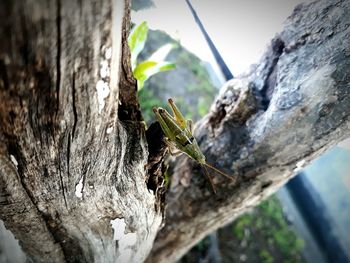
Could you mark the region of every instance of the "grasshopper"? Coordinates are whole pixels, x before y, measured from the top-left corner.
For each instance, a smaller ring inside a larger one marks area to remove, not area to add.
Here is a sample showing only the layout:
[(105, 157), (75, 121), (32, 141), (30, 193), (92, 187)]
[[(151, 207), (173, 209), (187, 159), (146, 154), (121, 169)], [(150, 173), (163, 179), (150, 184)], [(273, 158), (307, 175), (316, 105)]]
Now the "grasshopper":
[(153, 108), (156, 118), (160, 125), (165, 135), (166, 139), (166, 143), (168, 146), (169, 150), (172, 155), (177, 154), (172, 151), (174, 148), (178, 150), (178, 153), (184, 153), (197, 162), (198, 162), (205, 172), (205, 174), (209, 180), (212, 187), (214, 193), (216, 193), (213, 181), (208, 172), (207, 167), (210, 168), (233, 181), (234, 178), (207, 163), (204, 155), (200, 149), (196, 140), (193, 135), (193, 124), (191, 120), (186, 120), (171, 98), (168, 99), (168, 103), (172, 110), (174, 116), (172, 116), (164, 109), (160, 107), (156, 108), (156, 107)]

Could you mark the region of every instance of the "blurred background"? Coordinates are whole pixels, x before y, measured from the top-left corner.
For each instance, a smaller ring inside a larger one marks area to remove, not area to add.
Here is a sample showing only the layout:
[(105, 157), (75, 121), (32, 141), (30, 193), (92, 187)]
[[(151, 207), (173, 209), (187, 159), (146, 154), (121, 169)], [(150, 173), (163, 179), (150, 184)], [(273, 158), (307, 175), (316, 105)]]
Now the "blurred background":
[[(138, 72), (142, 83), (139, 95), (143, 115), (147, 125), (154, 121), (152, 106), (166, 106), (167, 98), (172, 97), (187, 117), (196, 121), (207, 113), (218, 91), (225, 81), (246, 71), (251, 64), (256, 63), (275, 34), (283, 29), (283, 22), (292, 12), (295, 6), (304, 1), (300, 0), (249, 0), (245, 1), (231, 0), (210, 1), (206, 0), (132, 0), (132, 20), (135, 30), (139, 25), (146, 37), (135, 59), (134, 71)], [(266, 263), (279, 262), (350, 262), (350, 141), (346, 141), (332, 149), (309, 165), (277, 193), (252, 210), (238, 218), (235, 222), (220, 229), (199, 242), (180, 262), (262, 262)], [(16, 241), (0, 221), (0, 262), (25, 262), (24, 254), (20, 250)], [(160, 66), (156, 69), (145, 62), (155, 58)]]
[[(283, 23), (297, 5), (306, 1), (298, 0), (274, 0), (254, 1), (222, 0), (218, 1), (194, 0), (169, 1), (165, 0), (133, 0), (132, 5), (132, 21), (136, 26), (146, 21), (149, 29), (145, 45), (138, 58), (138, 63), (145, 60), (169, 43), (171, 47), (162, 59), (176, 64), (176, 68), (155, 74), (145, 81), (143, 87), (139, 92), (140, 101), (145, 120), (149, 125), (154, 119), (151, 109), (155, 105), (165, 107), (167, 99), (172, 96), (187, 117), (195, 121), (204, 116), (207, 112), (218, 91), (225, 81), (248, 70), (250, 65), (258, 62), (264, 50), (274, 36), (283, 29)], [(304, 169), (284, 187), (256, 208), (243, 215), (232, 224), (225, 227), (205, 238), (190, 251), (180, 262), (322, 262), (350, 262), (350, 139), (330, 150)]]

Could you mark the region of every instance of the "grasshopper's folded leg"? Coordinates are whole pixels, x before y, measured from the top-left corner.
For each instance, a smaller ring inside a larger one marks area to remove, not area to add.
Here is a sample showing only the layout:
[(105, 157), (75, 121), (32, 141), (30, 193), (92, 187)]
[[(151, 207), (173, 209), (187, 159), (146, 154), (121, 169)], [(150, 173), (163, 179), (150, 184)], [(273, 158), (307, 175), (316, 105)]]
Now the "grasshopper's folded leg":
[(167, 139), (165, 139), (165, 143), (167, 144), (169, 152), (172, 156), (178, 156), (182, 154), (183, 154), (183, 152), (179, 150)]
[(161, 126), (162, 129), (164, 133), (167, 138), (172, 139), (173, 137), (172, 133), (170, 129), (167, 124), (163, 118), (160, 114), (157, 108), (155, 108), (154, 106), (153, 111), (155, 114), (157, 120)]
[(170, 99), (169, 97), (168, 102), (171, 108), (175, 119), (177, 123), (182, 129), (186, 128), (187, 122), (186, 124), (186, 120), (171, 98)]
[(179, 150), (175, 147), (171, 141), (171, 140), (174, 136), (174, 135), (169, 127), (157, 108), (153, 108), (153, 112), (155, 113), (157, 119), (161, 126), (161, 127), (165, 134), (165, 143), (167, 144), (169, 151), (169, 153), (173, 156), (179, 155), (183, 152)]

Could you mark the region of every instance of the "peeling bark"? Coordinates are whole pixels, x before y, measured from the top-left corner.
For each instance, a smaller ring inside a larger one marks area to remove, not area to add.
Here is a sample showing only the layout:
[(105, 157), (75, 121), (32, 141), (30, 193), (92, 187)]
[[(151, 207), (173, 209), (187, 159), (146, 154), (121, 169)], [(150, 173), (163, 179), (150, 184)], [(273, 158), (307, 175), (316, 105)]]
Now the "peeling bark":
[(158, 235), (148, 262), (174, 262), (202, 238), (219, 227), (230, 222), (239, 215), (275, 191), (295, 175), (300, 166), (304, 166), (333, 145), (349, 136), (350, 126), (350, 45), (350, 6), (347, 0), (323, 1), (298, 6), (286, 22), (284, 31), (276, 36), (259, 64), (253, 67), (249, 73), (227, 83), (223, 88), (213, 105), (209, 114), (196, 125), (196, 136), (209, 162), (231, 174), (236, 178), (236, 182), (231, 182), (219, 175), (215, 175), (214, 181), (218, 191), (217, 195), (213, 194), (207, 181), (195, 163), (184, 156), (177, 161), (171, 181), (171, 187), (166, 197), (167, 206), (165, 226)]

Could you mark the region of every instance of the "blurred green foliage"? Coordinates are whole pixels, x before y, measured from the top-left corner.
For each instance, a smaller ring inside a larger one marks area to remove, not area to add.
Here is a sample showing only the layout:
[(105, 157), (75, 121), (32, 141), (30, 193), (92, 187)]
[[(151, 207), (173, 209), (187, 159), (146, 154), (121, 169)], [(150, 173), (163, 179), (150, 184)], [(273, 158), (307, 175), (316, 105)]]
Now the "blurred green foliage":
[(232, 227), (233, 233), (237, 239), (241, 240), (244, 238), (244, 234), (245, 228), (249, 227), (252, 223), (253, 222), (253, 218), (252, 216), (248, 214), (244, 214), (236, 220)]
[[(294, 259), (293, 262), (302, 262), (300, 256), (301, 250), (304, 244), (303, 240), (297, 237), (288, 224), (283, 212), (282, 206), (276, 196), (273, 196), (263, 202), (250, 213), (245, 214), (237, 219), (232, 225), (232, 230), (235, 237), (241, 241), (246, 238), (248, 243), (253, 243), (257, 241), (257, 234), (260, 239), (267, 241), (267, 246), (261, 249), (259, 253), (260, 258), (262, 261), (267, 263), (274, 262), (273, 254), (277, 251), (281, 258), (290, 259)], [(245, 235), (246, 231), (253, 233), (248, 237)]]
[[(222, 262), (225, 263), (237, 262), (266, 263), (281, 262), (285, 263), (289, 262), (298, 263), (305, 262), (302, 256), (301, 252), (304, 242), (295, 235), (283, 213), (282, 207), (276, 196), (272, 196), (248, 213), (244, 214), (238, 218), (231, 224), (218, 230), (217, 232), (219, 248)], [(211, 245), (209, 235), (203, 239), (187, 254), (178, 262), (185, 263), (196, 263), (207, 256), (208, 250)]]
[(146, 89), (142, 89), (139, 93), (140, 103), (142, 114), (145, 120), (149, 125), (150, 121), (154, 119), (154, 114), (152, 110), (154, 106), (162, 107), (166, 107), (166, 101), (162, 100), (156, 95), (153, 93), (155, 93), (152, 89), (144, 88)]
[(273, 263), (274, 261), (273, 257), (268, 250), (264, 249), (262, 249), (259, 254), (262, 263)]

